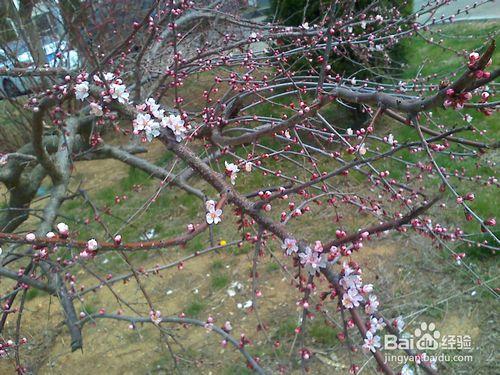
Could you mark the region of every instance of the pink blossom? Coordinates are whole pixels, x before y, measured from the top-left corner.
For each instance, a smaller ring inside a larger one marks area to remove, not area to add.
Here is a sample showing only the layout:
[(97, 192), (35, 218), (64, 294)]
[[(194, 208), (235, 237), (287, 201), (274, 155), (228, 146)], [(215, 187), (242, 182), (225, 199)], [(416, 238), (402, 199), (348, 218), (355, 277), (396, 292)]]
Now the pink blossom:
[(318, 270), (322, 268), (326, 267), (326, 261), (323, 255), (317, 253), (312, 251), (311, 247), (307, 247), (303, 253), (299, 253), (300, 261), (306, 270), (310, 275), (315, 275)]
[(342, 301), (343, 306), (346, 308), (351, 309), (355, 307), (358, 307), (361, 301), (363, 301), (363, 297), (359, 294), (357, 290), (353, 288), (350, 288), (347, 292), (343, 294)]
[(298, 248), (296, 240), (292, 238), (286, 238), (281, 246), (283, 250), (285, 250), (286, 255), (290, 256), (292, 253), (296, 253), (298, 250)]
[(377, 348), (381, 347), (380, 339), (381, 340), (379, 336), (377, 335), (374, 336), (372, 332), (371, 331), (367, 331), (366, 336), (365, 340), (364, 338), (363, 350), (367, 352), (370, 351), (374, 353), (376, 352)]
[(365, 313), (369, 315), (374, 314), (377, 310), (379, 305), (379, 301), (378, 301), (376, 296), (374, 295), (370, 295), (366, 304), (365, 305)]
[(149, 314), (150, 316), (151, 321), (156, 325), (160, 324), (162, 322), (161, 311), (158, 310), (156, 311), (151, 310)]

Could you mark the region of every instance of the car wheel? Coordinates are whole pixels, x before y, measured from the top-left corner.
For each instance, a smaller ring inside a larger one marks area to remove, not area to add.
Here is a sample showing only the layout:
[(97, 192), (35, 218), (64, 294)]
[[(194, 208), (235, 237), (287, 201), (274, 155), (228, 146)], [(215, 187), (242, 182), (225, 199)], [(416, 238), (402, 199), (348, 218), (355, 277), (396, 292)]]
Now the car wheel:
[(21, 92), (16, 85), (12, 81), (7, 79), (3, 81), (3, 86), (5, 94), (8, 97), (16, 97), (22, 94), (21, 93)]

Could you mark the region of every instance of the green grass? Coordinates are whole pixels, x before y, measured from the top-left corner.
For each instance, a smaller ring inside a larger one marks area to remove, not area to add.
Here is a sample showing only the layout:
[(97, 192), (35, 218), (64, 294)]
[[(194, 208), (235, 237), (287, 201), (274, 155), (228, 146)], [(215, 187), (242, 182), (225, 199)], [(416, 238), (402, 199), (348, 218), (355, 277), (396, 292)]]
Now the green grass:
[(223, 370), (223, 374), (226, 375), (254, 375), (252, 374), (256, 373), (247, 367), (241, 364), (234, 364)]
[[(408, 63), (403, 72), (401, 79), (410, 80), (417, 77), (423, 78), (436, 73), (436, 77), (425, 82), (438, 84), (451, 71), (456, 71), (458, 75), (465, 71), (466, 56), (472, 51), (484, 51), (490, 36), (498, 30), (499, 23), (495, 20), (486, 22), (460, 23), (433, 28), (424, 35), (435, 40), (443, 39), (442, 47), (428, 43), (421, 37), (402, 42), (408, 45)], [(472, 125), (479, 130), (487, 131), (483, 136), (469, 131), (458, 133), (458, 137), (477, 140), (486, 143), (499, 139), (500, 133), (497, 115), (487, 116), (477, 111), (469, 109), (458, 112), (452, 109), (438, 107), (432, 110), (432, 120), (435, 124), (444, 125), (447, 129), (466, 126), (463, 116), (467, 113), (473, 117)], [(497, 174), (497, 168), (488, 163), (489, 159), (498, 160), (498, 154), (494, 151), (486, 156), (467, 157), (463, 160), (453, 160), (446, 154), (434, 153), (435, 159), (439, 166), (452, 173), (457, 169), (461, 174), (464, 169), (466, 177), (485, 176), (493, 176)], [(476, 195), (476, 200), (467, 204), (483, 218), (498, 217), (500, 213), (498, 206), (490, 203), (497, 199), (497, 187), (487, 186), (480, 186), (476, 183), (465, 181), (452, 177), (450, 181), (460, 195), (464, 195), (472, 190)], [(448, 210), (444, 213), (445, 219), (454, 225), (460, 225), (467, 233), (478, 233), (480, 228), (476, 221), (465, 221), (462, 207), (455, 204), (453, 199), (448, 202)], [(382, 134), (392, 133), (400, 143), (418, 140), (415, 129), (386, 119), (384, 123), (386, 130)], [(404, 178), (405, 170), (400, 164), (394, 161), (385, 160), (376, 164), (391, 171), (391, 177), (398, 179)], [(414, 154), (404, 151), (397, 155), (409, 162), (416, 163), (427, 157), (424, 152)], [(437, 178), (424, 180), (425, 185), (432, 187), (439, 183)], [(436, 129), (435, 125), (422, 117), (421, 123), (430, 128)], [(452, 143), (450, 150), (463, 153), (463, 148)], [(497, 49), (493, 57), (494, 62), (500, 60), (500, 53)], [(447, 49), (453, 49), (456, 53)]]
[(223, 269), (224, 267), (224, 262), (221, 260), (216, 259), (211, 265), (211, 270), (214, 271), (218, 271)]
[(274, 262), (271, 262), (266, 265), (266, 271), (270, 273), (273, 273), (279, 270), (280, 268), (278, 264)]
[(26, 294), (26, 301), (29, 301), (41, 296), (46, 296), (49, 294), (45, 292), (38, 289), (33, 288), (29, 288)]
[(88, 315), (91, 315), (97, 313), (98, 309), (97, 307), (92, 304), (88, 303), (85, 303), (81, 305), (81, 311)]
[(192, 301), (187, 307), (184, 312), (185, 313), (187, 317), (191, 317), (194, 318), (199, 316), (202, 311), (206, 308), (206, 306), (203, 302), (197, 301)]
[(278, 322), (276, 322), (277, 329), (273, 336), (274, 338), (282, 340), (282, 339), (286, 338), (290, 338), (294, 336), (295, 334), (294, 330), (297, 328), (297, 320), (293, 318), (290, 317), (286, 319)]
[(230, 280), (228, 276), (224, 274), (216, 274), (212, 276), (211, 283), (211, 287), (216, 290), (222, 289), (228, 285)]
[[(443, 38), (442, 47), (428, 43), (424, 39), (416, 37), (403, 42), (408, 48), (406, 47), (409, 64), (404, 70), (404, 78), (414, 78), (418, 76), (447, 73), (459, 68), (464, 63), (465, 59), (461, 59), (453, 54), (448, 48), (459, 53), (477, 51), (481, 51), (487, 43), (491, 36), (498, 31), (498, 22), (494, 21), (488, 21), (486, 22), (474, 22), (468, 23), (462, 22), (444, 26), (434, 27), (428, 32), (423, 34), (428, 38), (433, 38), (436, 42)], [(498, 58), (499, 52), (497, 51), (494, 56)]]
[(337, 335), (338, 331), (330, 326), (326, 325), (324, 321), (319, 320), (315, 320), (308, 328), (308, 332), (311, 338), (317, 343), (327, 346), (333, 346), (339, 342)]

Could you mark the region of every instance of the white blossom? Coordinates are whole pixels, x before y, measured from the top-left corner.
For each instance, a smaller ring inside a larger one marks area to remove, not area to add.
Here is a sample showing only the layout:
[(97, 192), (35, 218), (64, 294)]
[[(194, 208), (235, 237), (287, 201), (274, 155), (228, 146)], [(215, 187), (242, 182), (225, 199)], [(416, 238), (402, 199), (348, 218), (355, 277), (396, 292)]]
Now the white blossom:
[(62, 222), (60, 223), (58, 223), (56, 227), (58, 231), (61, 235), (67, 235), (69, 231), (69, 229), (68, 225)]
[(160, 133), (159, 131), (160, 127), (159, 123), (153, 120), (150, 114), (138, 113), (136, 118), (133, 123), (134, 127), (134, 133), (137, 134), (140, 132), (144, 131), (149, 142), (155, 137), (157, 137)]
[(153, 323), (157, 325), (161, 323), (162, 322), (161, 311), (157, 310), (158, 311), (150, 311), (150, 318)]
[(251, 172), (252, 170), (253, 163), (251, 162), (246, 162), (244, 166), (245, 171), (247, 172)]
[(98, 249), (98, 244), (96, 240), (94, 239), (89, 239), (91, 240), (87, 241), (87, 249), (90, 251), (94, 251)]
[(386, 325), (383, 319), (384, 318), (381, 318), (377, 319), (376, 317), (372, 317), (369, 322), (370, 328), (369, 330), (374, 334), (378, 331), (383, 329)]
[(217, 224), (222, 221), (221, 220), (222, 210), (220, 209), (214, 209), (216, 208), (209, 210), (206, 215), (206, 220), (208, 224)]
[(206, 210), (209, 211), (215, 209), (216, 204), (214, 200), (207, 200), (205, 203)]
[(174, 133), (177, 143), (181, 141), (185, 138), (187, 130), (182, 119), (179, 115), (170, 115), (162, 118), (161, 122), (161, 126), (163, 127), (167, 127)]
[(114, 74), (110, 72), (107, 72), (103, 74), (104, 79), (109, 82), (113, 80), (115, 78)]
[(86, 81), (84, 81), (80, 83), (75, 85), (75, 95), (77, 100), (85, 101), (83, 100), (89, 96), (88, 90), (89, 92), (89, 83)]
[(119, 103), (124, 104), (128, 103), (129, 97), (129, 92), (126, 91), (126, 86), (123, 84), (116, 83), (112, 83), (109, 87), (113, 90), (112, 91), (111, 97), (119, 102)]
[(360, 275), (352, 274), (351, 275), (345, 276), (341, 278), (339, 282), (342, 287), (347, 290), (351, 288), (357, 289), (361, 288), (362, 283)]
[(239, 172), (239, 169), (237, 165), (233, 163), (229, 163), (226, 161), (225, 160), (225, 165), (226, 173), (229, 175), (232, 185), (235, 185), (235, 181), (237, 177), (237, 172)]
[(405, 326), (405, 323), (402, 316), (398, 316), (398, 317), (394, 319), (393, 323), (394, 327), (398, 329), (399, 332), (402, 332)]
[(154, 117), (160, 120), (162, 120), (164, 117), (164, 109), (160, 109), (160, 105), (156, 103), (155, 99), (151, 98), (150, 98), (146, 100), (145, 104), (148, 106), (151, 113)]
[(8, 154), (3, 154), (5, 155), (0, 156), (0, 166), (2, 166), (6, 164), (7, 164), (8, 158)]

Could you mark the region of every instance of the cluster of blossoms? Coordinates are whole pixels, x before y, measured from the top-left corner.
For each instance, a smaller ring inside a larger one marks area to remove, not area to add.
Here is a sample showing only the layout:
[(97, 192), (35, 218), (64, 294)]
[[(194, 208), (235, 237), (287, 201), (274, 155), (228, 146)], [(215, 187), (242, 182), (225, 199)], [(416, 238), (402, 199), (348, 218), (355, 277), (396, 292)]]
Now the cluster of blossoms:
[[(126, 89), (126, 86), (120, 78), (116, 78), (113, 73), (102, 73), (102, 79), (97, 75), (93, 75), (93, 80), (96, 85), (105, 89), (100, 94), (102, 98), (105, 102), (110, 102), (112, 98), (122, 104), (127, 104), (129, 101), (129, 93)], [(84, 101), (89, 95), (90, 90), (87, 73), (83, 72), (76, 77), (75, 94), (77, 100)], [(102, 107), (96, 103), (92, 103), (91, 106), (91, 112), (99, 116), (102, 111)]]
[(469, 92), (455, 93), (455, 89), (450, 88), (446, 90), (446, 94), (447, 98), (445, 100), (443, 104), (445, 108), (453, 107), (456, 110), (460, 110), (464, 108), (464, 104), (469, 101), (472, 97), (472, 93)]
[(147, 140), (151, 143), (152, 139), (160, 135), (160, 128), (169, 128), (173, 133), (177, 142), (181, 142), (186, 136), (188, 129), (180, 115), (165, 115), (165, 110), (160, 108), (160, 105), (153, 98), (149, 98), (142, 104), (137, 106), (138, 114), (133, 122), (134, 130), (134, 134), (144, 133)]
[[(487, 78), (485, 79), (490, 78), (491, 74), (490, 72), (475, 68), (480, 59), (480, 55), (476, 52), (473, 52), (469, 54), (469, 59), (468, 66), (470, 70), (474, 70), (474, 74), (476, 79)], [(491, 66), (492, 62), (492, 58), (487, 62), (486, 67), (487, 67)]]
[[(373, 290), (373, 284), (363, 284), (359, 268), (354, 268), (345, 261), (342, 267), (342, 277), (339, 282), (344, 290), (342, 298), (342, 304), (345, 308), (350, 309), (357, 307), (364, 302), (364, 310), (366, 314), (370, 316), (368, 327), (369, 328), (365, 336), (363, 347), (364, 350), (374, 352), (381, 346), (379, 336), (375, 333), (385, 327), (383, 319), (374, 316), (378, 310), (379, 302), (375, 294), (370, 294)], [(367, 296), (367, 301), (365, 302), (365, 296)]]
[(321, 268), (325, 268), (327, 264), (326, 254), (323, 254), (323, 248), (320, 241), (317, 240), (313, 250), (308, 245), (303, 252), (299, 253), (300, 262), (308, 273), (311, 275), (315, 275), (317, 271)]
[(3, 338), (1, 342), (0, 340), (0, 358), (4, 357), (8, 355), (10, 351), (20, 347), (22, 345), (27, 344), (28, 340), (24, 337), (23, 337), (19, 339), (19, 343), (17, 344), (12, 340), (11, 339), (5, 340)]
[[(464, 108), (464, 104), (472, 98), (472, 93), (468, 92), (456, 93), (452, 88), (446, 89), (446, 98), (443, 104), (445, 108), (452, 107), (457, 110), (460, 110)], [(469, 69), (472, 70), (476, 79), (487, 79), (491, 76), (490, 72), (479, 69), (477, 69), (477, 64), (480, 59), (480, 55), (476, 52), (472, 52), (469, 56), (469, 60), (468, 65)], [(481, 95), (480, 102), (485, 103), (488, 99), (490, 95), (488, 91), (484, 91)], [(491, 115), (494, 109), (486, 107), (478, 109), (486, 115)], [(491, 58), (486, 65), (488, 68), (492, 63)]]
[(306, 246), (302, 252), (299, 252), (299, 248), (296, 240), (292, 238), (285, 238), (282, 245), (282, 248), (287, 256), (293, 255), (294, 253), (298, 253), (299, 259), (301, 264), (310, 275), (315, 275), (321, 268), (325, 268), (330, 258), (324, 251), (321, 241), (316, 241), (316, 242), (313, 248)]
[(211, 200), (207, 200), (209, 201), (206, 201), (206, 209), (207, 211), (206, 216), (206, 220), (208, 224), (217, 224), (222, 221), (221, 220), (222, 210), (217, 208), (216, 205), (215, 201)]

